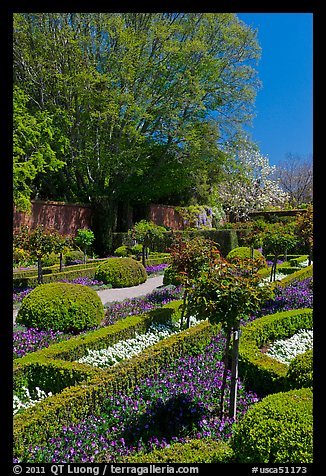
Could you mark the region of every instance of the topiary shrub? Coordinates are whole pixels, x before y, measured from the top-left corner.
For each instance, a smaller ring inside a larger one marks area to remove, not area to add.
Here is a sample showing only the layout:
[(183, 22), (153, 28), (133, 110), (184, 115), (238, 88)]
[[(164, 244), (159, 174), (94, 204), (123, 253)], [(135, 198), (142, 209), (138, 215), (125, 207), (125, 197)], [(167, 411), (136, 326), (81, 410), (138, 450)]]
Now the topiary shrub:
[(113, 288), (119, 288), (139, 285), (147, 280), (147, 273), (143, 265), (138, 261), (132, 258), (111, 258), (99, 265), (95, 273), (95, 279), (103, 282), (106, 284), (111, 284)]
[(16, 319), (17, 324), (22, 324), (29, 328), (37, 328), (41, 330), (46, 330), (51, 329), (66, 332), (78, 332), (99, 325), (104, 317), (104, 307), (99, 297), (95, 291), (89, 287), (77, 284), (65, 283), (50, 283), (37, 286), (29, 295), (24, 298)]
[(235, 462), (246, 463), (311, 463), (313, 458), (313, 413), (312, 409), (313, 395), (311, 388), (305, 388), (272, 394), (266, 397), (251, 408), (237, 425), (234, 433), (230, 440), (230, 444), (235, 454)]
[(297, 355), (291, 362), (286, 375), (292, 388), (311, 387), (313, 384), (313, 348), (301, 354)]
[[(251, 252), (252, 252), (250, 247), (236, 247), (229, 252), (226, 257), (227, 260), (231, 260), (236, 257), (242, 259), (247, 258), (251, 258)], [(263, 266), (267, 266), (266, 260), (261, 252), (255, 249), (254, 250), (254, 256), (253, 254), (254, 259), (261, 259), (263, 263)]]

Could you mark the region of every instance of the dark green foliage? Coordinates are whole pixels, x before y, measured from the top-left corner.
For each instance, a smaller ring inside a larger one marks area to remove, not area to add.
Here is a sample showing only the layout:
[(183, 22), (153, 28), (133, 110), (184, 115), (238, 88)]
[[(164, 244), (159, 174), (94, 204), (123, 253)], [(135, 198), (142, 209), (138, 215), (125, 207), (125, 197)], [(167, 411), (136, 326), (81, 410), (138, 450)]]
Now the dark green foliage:
[(235, 454), (236, 462), (245, 463), (296, 463), (300, 464), (313, 462), (313, 413), (312, 409), (313, 395), (311, 388), (307, 388), (273, 394), (266, 397), (251, 408), (235, 428), (235, 432), (230, 442)]
[(98, 266), (95, 275), (95, 279), (102, 281), (106, 284), (111, 284), (113, 288), (119, 288), (139, 285), (147, 280), (147, 274), (143, 265), (132, 258), (111, 258)]
[(28, 295), (24, 299), (19, 310), (16, 321), (18, 324), (22, 324), (29, 328), (32, 327), (43, 330), (48, 329), (71, 332), (76, 332), (99, 325), (104, 316), (104, 309), (101, 301), (96, 292), (89, 287), (75, 284), (63, 283), (49, 283), (37, 287)]
[(292, 388), (312, 387), (313, 383), (313, 348), (304, 353), (296, 356), (291, 362), (288, 369), (287, 375), (286, 375)]
[(209, 438), (197, 440), (191, 440), (186, 443), (175, 443), (169, 447), (155, 450), (147, 454), (139, 453), (125, 458), (123, 462), (130, 463), (182, 463), (186, 464), (193, 463), (225, 463), (232, 462), (233, 452), (229, 445), (221, 441), (215, 441)]

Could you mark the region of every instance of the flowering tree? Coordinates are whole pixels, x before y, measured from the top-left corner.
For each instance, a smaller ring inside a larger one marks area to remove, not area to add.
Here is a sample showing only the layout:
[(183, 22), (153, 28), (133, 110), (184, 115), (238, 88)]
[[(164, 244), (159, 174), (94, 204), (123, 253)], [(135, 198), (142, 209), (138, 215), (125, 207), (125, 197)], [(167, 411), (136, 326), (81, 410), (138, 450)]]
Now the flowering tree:
[(272, 206), (284, 206), (288, 197), (286, 193), (282, 191), (277, 180), (272, 179), (275, 170), (275, 166), (270, 166), (267, 158), (262, 156), (258, 150), (250, 143), (245, 141), (245, 145), (233, 156), (234, 160), (233, 164), (228, 172), (226, 180), (219, 185), (219, 194), (225, 211), (237, 221), (242, 220), (247, 218), (249, 213), (253, 211), (260, 211)]

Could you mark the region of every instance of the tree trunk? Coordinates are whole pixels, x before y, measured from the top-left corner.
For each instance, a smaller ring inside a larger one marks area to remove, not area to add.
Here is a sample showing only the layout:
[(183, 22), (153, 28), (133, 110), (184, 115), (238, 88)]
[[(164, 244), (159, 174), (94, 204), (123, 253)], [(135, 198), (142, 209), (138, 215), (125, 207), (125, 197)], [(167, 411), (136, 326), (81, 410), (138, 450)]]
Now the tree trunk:
[(231, 330), (228, 326), (227, 331), (224, 358), (223, 363), (224, 361), (224, 367), (222, 381), (221, 389), (220, 402), (220, 418), (223, 418), (224, 414), (224, 400), (226, 384), (227, 379), (228, 367), (229, 357), (228, 359), (229, 351), (229, 347), (231, 336)]
[(43, 284), (43, 275), (41, 262), (41, 258), (40, 257), (37, 259), (38, 269), (38, 284)]
[(229, 414), (230, 417), (236, 419), (237, 398), (238, 378), (238, 361), (239, 349), (240, 327), (240, 322), (239, 320), (233, 330), (233, 337), (232, 356), (231, 379), (230, 399)]
[(146, 266), (146, 246), (145, 242), (142, 246), (142, 263), (145, 268)]
[(60, 252), (60, 258), (59, 256), (60, 261), (59, 272), (62, 272), (63, 270), (63, 254), (64, 253)]
[(186, 303), (188, 292), (187, 288), (186, 288), (183, 295), (183, 305), (181, 314), (180, 325), (180, 330), (182, 330), (183, 323), (185, 312), (186, 307)]
[(83, 264), (86, 264), (87, 258), (87, 251), (85, 247), (84, 249)]
[(100, 257), (104, 257), (113, 252), (113, 238), (112, 234), (116, 231), (117, 225), (117, 218), (118, 206), (117, 202), (111, 199), (107, 196), (97, 196), (92, 201), (92, 227), (95, 237), (94, 245), (96, 252)]

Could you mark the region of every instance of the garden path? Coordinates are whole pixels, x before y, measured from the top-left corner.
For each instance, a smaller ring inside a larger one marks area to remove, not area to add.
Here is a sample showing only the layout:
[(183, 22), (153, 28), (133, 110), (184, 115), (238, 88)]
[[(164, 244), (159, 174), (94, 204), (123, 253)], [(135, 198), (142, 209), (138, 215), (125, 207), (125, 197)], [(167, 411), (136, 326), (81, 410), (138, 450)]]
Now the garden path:
[[(163, 275), (148, 278), (146, 282), (135, 286), (123, 288), (108, 289), (96, 291), (101, 299), (103, 305), (109, 302), (116, 301), (121, 301), (128, 298), (138, 297), (143, 296), (151, 292), (155, 289), (163, 285)], [(17, 317), (18, 310), (13, 310), (13, 323), (15, 323), (16, 315)]]

